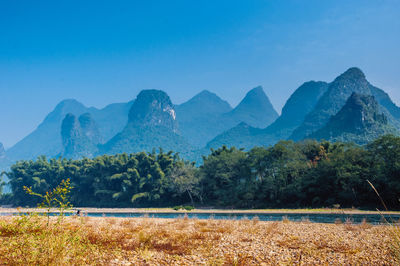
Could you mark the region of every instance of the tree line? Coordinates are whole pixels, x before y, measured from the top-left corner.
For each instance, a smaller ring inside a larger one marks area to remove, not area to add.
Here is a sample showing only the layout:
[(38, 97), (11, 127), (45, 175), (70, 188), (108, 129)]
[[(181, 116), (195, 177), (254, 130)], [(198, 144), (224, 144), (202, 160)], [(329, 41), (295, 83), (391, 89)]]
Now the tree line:
[(184, 160), (176, 153), (163, 151), (147, 153), (104, 155), (92, 159), (86, 158), (79, 160), (39, 158), (35, 160), (16, 162), (6, 174), (13, 193), (3, 196), (3, 200), (17, 206), (36, 206), (38, 199), (24, 192), (23, 186), (31, 187), (36, 193), (45, 193), (58, 185), (63, 180), (70, 179), (72, 187), (71, 203), (75, 206), (112, 207), (169, 207), (184, 204), (230, 208), (319, 207), (330, 207), (334, 206), (368, 208), (382, 207), (379, 199), (367, 181), (372, 183), (390, 208), (400, 209), (400, 137), (386, 135), (364, 146), (346, 143), (308, 140), (302, 142), (282, 141), (271, 147), (256, 147), (248, 151), (222, 146), (203, 158), (203, 163), (199, 166)]

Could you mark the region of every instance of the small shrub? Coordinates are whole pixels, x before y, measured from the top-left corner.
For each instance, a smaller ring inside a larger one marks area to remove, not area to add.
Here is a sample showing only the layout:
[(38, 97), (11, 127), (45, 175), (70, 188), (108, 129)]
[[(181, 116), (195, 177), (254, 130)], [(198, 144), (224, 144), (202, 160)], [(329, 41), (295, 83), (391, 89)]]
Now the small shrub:
[(28, 187), (24, 186), (23, 188), (27, 194), (38, 197), (42, 198), (42, 202), (38, 204), (39, 209), (40, 208), (46, 209), (46, 213), (48, 220), (48, 225), (50, 218), (50, 213), (53, 208), (58, 208), (59, 212), (60, 222), (63, 219), (65, 211), (66, 211), (72, 208), (72, 204), (69, 201), (69, 195), (71, 192), (72, 187), (70, 183), (70, 179), (62, 180), (60, 184), (52, 190), (47, 192), (44, 194), (40, 194), (33, 191), (32, 187)]
[(178, 211), (184, 207), (180, 206), (174, 206), (172, 209), (176, 211)]
[(189, 206), (184, 206), (183, 209), (187, 211), (191, 211), (195, 208), (192, 206), (191, 206), (187, 205)]

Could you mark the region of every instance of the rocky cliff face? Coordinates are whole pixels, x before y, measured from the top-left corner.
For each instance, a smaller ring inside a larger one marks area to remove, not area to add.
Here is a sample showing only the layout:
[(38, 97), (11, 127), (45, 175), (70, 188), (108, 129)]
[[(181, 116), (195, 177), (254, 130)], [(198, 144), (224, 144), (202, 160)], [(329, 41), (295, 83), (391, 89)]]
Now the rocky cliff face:
[(128, 123), (124, 129), (107, 143), (101, 147), (101, 153), (111, 154), (124, 152), (131, 153), (145, 151), (149, 152), (155, 149), (161, 148), (165, 150), (172, 150), (184, 154), (192, 149), (185, 139), (178, 134), (178, 124), (175, 109), (169, 97), (165, 92), (157, 90), (145, 90), (140, 92), (132, 106), (129, 115)]
[(129, 126), (138, 127), (163, 127), (174, 132), (178, 132), (178, 124), (176, 118), (176, 113), (173, 105), (169, 97), (165, 92), (158, 90), (145, 90), (140, 92), (132, 106), (132, 107), (129, 113), (128, 124)]

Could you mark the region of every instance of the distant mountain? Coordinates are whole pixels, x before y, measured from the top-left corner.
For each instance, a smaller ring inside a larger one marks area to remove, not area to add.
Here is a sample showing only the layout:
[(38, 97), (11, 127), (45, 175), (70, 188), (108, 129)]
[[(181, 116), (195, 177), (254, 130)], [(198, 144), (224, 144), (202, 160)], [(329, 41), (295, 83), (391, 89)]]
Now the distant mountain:
[(278, 115), (264, 91), (262, 87), (256, 87), (248, 92), (241, 102), (233, 109), (224, 101), (214, 94), (207, 92), (203, 92), (193, 98), (187, 102), (177, 107), (177, 115), (181, 130), (182, 135), (193, 145), (199, 147), (203, 147), (209, 141), (223, 132), (230, 129), (243, 122), (252, 126), (263, 128), (275, 121)]
[(6, 157), (6, 153), (3, 145), (0, 141), (0, 160), (4, 159)]
[(276, 121), (266, 128), (260, 129), (252, 127), (245, 123), (242, 123), (222, 133), (208, 143), (206, 148), (216, 148), (222, 145), (240, 147), (249, 149), (255, 146), (267, 146), (275, 143), (290, 136), (294, 129), (298, 127), (303, 121), (306, 115), (312, 110), (319, 99), (326, 91), (328, 87), (328, 83), (311, 81), (303, 84), (291, 95), (282, 110), (282, 114)]
[(95, 121), (90, 113), (85, 113), (80, 116), (79, 115), (78, 121), (81, 129), (84, 134), (89, 140), (97, 145), (98, 144), (103, 143), (103, 138), (101, 134), (96, 121)]
[[(31, 159), (44, 155), (51, 158), (60, 155), (70, 158), (90, 157), (95, 155), (145, 151), (161, 148), (178, 152), (187, 159), (201, 160), (201, 155), (207, 154), (210, 148), (216, 148), (222, 145), (233, 146), (249, 149), (255, 146), (269, 146), (283, 139), (301, 140), (309, 136), (348, 139), (359, 143), (382, 133), (378, 129), (379, 125), (386, 132), (391, 132), (392, 126), (400, 130), (400, 108), (393, 103), (388, 94), (370, 84), (361, 70), (357, 68), (350, 68), (331, 83), (309, 81), (300, 86), (287, 101), (279, 118), (262, 87), (257, 87), (249, 91), (239, 104), (234, 108), (215, 94), (208, 91), (203, 91), (185, 103), (174, 106), (166, 93), (158, 90), (146, 90), (141, 92), (133, 102), (111, 104), (102, 109), (88, 108), (75, 100), (65, 100), (58, 104), (55, 108), (33, 132), (4, 153), (4, 149), (0, 149), (0, 168), (4, 169), (16, 160)], [(363, 125), (362, 140), (356, 139), (352, 134), (357, 131), (353, 128), (350, 133), (339, 127), (338, 121), (348, 121), (343, 117), (351, 117), (350, 113), (359, 110), (354, 106), (362, 106), (366, 113), (376, 114), (367, 116), (377, 118), (369, 124)], [(374, 96), (378, 109), (367, 109), (374, 105), (362, 95), (350, 102), (348, 101), (353, 94)], [(345, 133), (344, 137), (337, 131), (333, 131), (334, 125)], [(386, 118), (387, 124), (380, 120), (381, 115)], [(356, 105), (361, 102), (365, 105)]]
[(204, 151), (208, 151), (212, 148), (215, 149), (224, 145), (231, 147), (250, 149), (255, 146), (263, 145), (262, 143), (266, 143), (265, 145), (270, 145), (268, 144), (274, 142), (274, 138), (269, 135), (263, 135), (263, 129), (255, 128), (243, 122), (236, 126), (220, 134), (209, 142), (208, 142)]
[(84, 157), (92, 157), (99, 152), (97, 146), (102, 140), (96, 124), (93, 119), (89, 113), (85, 113), (78, 118), (72, 114), (67, 114), (62, 123), (61, 130), (61, 135), (63, 147), (62, 156), (66, 158), (77, 159)]
[(244, 98), (239, 104), (238, 106), (228, 113), (223, 115), (223, 118), (231, 121), (231, 124), (236, 125), (243, 122), (253, 127), (264, 128), (269, 125), (277, 119), (279, 115), (278, 114), (272, 105), (269, 99), (261, 86), (259, 86), (249, 91)]
[(172, 150), (177, 152), (186, 153), (191, 150), (191, 147), (184, 138), (178, 135), (178, 124), (176, 119), (176, 115), (174, 107), (169, 97), (165, 92), (158, 90), (145, 90), (140, 92), (133, 104), (129, 114), (128, 122), (125, 128), (101, 148), (101, 153), (113, 154), (126, 152), (129, 153), (144, 151), (151, 151), (154, 149), (162, 148), (166, 151)]
[(372, 86), (367, 80), (363, 72), (357, 68), (350, 68), (331, 83), (326, 93), (321, 97), (313, 110), (306, 117), (304, 121), (293, 133), (289, 138), (296, 140), (300, 140), (311, 134), (324, 126), (329, 121), (330, 117), (336, 114), (345, 104), (347, 100), (352, 94), (353, 92), (366, 95), (377, 95), (377, 100), (383, 113), (388, 116), (389, 121), (397, 125), (398, 121), (393, 117), (398, 115), (398, 108), (383, 91)]
[(79, 102), (73, 99), (68, 99), (59, 103), (55, 108), (34, 131), (7, 151), (7, 155), (10, 161), (14, 161), (24, 159), (33, 159), (41, 155), (45, 155), (48, 157), (53, 157), (60, 154), (63, 148), (61, 137), (61, 125), (62, 121), (68, 113), (72, 114), (77, 117), (85, 113), (90, 113), (97, 124), (102, 138), (106, 141), (115, 135), (123, 129), (128, 119), (128, 112), (133, 102), (112, 104), (102, 109), (88, 108)]
[[(6, 152), (4, 147), (2, 143), (0, 141), (0, 170), (1, 172), (8, 169), (6, 168), (9, 167), (10, 163), (6, 155)], [(7, 182), (8, 182), (8, 179), (6, 175), (2, 176), (0, 176), (0, 184), (2, 181)], [(7, 186), (5, 190), (5, 191), (2, 192), (6, 192), (8, 191)]]
[(26, 159), (33, 159), (39, 156), (44, 155), (51, 157), (55, 156), (60, 153), (62, 149), (61, 138), (61, 122), (68, 113), (78, 116), (88, 110), (84, 105), (73, 99), (65, 100), (59, 103), (56, 107), (44, 120), (38, 127), (38, 128), (22, 140), (8, 150), (7, 151), (7, 155), (11, 161)]
[(232, 108), (229, 103), (223, 100), (215, 94), (208, 91), (204, 90), (183, 104), (175, 106), (178, 122), (179, 120), (179, 128), (182, 136), (183, 136), (194, 146), (200, 147), (206, 145), (206, 142), (221, 132), (220, 130), (221, 124), (220, 116), (232, 110)]
[(396, 128), (400, 129), (400, 107), (399, 107), (393, 102), (388, 94), (381, 89), (378, 88), (371, 85), (370, 87), (371, 91), (371, 94), (383, 108), (380, 108), (383, 113), (388, 117), (389, 122), (395, 126)]
[(286, 103), (282, 110), (282, 114), (275, 122), (265, 129), (264, 134), (270, 134), (275, 135), (278, 140), (284, 139), (288, 138), (297, 127), (301, 125), (305, 118), (308, 113), (312, 111), (315, 107), (317, 103), (322, 96), (327, 91), (329, 84), (325, 82), (319, 81), (309, 81), (301, 85), (290, 97)]
[(324, 127), (307, 137), (320, 140), (322, 139), (331, 141), (354, 142), (358, 144), (365, 144), (385, 134), (398, 134), (398, 131), (388, 123), (388, 119), (380, 110), (379, 105), (373, 96), (353, 93), (347, 101), (343, 108), (335, 115), (331, 117), (328, 123)]
[(223, 100), (218, 96), (216, 94), (206, 90), (204, 90), (192, 98), (186, 102), (176, 106), (175, 107), (180, 123), (184, 123), (191, 120), (199, 117), (203, 117), (205, 115), (218, 115), (229, 112), (232, 108), (229, 103)]
[(108, 141), (123, 129), (127, 123), (129, 111), (133, 103), (133, 100), (125, 103), (116, 103), (108, 105), (102, 109), (92, 108), (94, 107), (88, 109), (87, 112), (90, 113), (96, 123), (102, 137), (104, 141)]

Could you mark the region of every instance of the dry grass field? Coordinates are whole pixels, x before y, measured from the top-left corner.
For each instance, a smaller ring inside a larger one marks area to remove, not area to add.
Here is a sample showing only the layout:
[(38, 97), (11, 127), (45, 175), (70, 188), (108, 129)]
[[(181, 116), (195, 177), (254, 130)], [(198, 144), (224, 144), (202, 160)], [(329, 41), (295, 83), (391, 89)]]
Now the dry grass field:
[(135, 265), (290, 265), (313, 265), (317, 264), (352, 265), (368, 264), (381, 265), (395, 265), (399, 263), (392, 233), (393, 228), (389, 226), (373, 226), (365, 223), (357, 225), (349, 224), (318, 224), (307, 222), (291, 222), (287, 220), (280, 222), (261, 222), (256, 219), (231, 221), (224, 220), (170, 219), (136, 218), (104, 218), (68, 217), (61, 220), (55, 217), (50, 218), (33, 216), (17, 217), (0, 217), (0, 265), (7, 265)]

